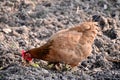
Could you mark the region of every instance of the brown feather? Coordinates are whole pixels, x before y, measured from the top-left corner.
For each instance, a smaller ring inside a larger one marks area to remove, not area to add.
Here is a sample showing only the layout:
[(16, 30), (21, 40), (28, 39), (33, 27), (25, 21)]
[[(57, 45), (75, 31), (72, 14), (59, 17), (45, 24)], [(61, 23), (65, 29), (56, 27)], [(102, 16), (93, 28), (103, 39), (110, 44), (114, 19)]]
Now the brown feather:
[(73, 67), (78, 65), (81, 61), (89, 56), (92, 50), (92, 49), (91, 45), (93, 44), (96, 34), (97, 36), (97, 31), (98, 27), (96, 26), (96, 22), (86, 22), (82, 23), (82, 24), (69, 29), (62, 30), (58, 32), (52, 36), (51, 37), (47, 43), (42, 46), (38, 48), (36, 48), (29, 50), (29, 52), (33, 58), (41, 59), (49, 62), (56, 62), (68, 64), (72, 66)]

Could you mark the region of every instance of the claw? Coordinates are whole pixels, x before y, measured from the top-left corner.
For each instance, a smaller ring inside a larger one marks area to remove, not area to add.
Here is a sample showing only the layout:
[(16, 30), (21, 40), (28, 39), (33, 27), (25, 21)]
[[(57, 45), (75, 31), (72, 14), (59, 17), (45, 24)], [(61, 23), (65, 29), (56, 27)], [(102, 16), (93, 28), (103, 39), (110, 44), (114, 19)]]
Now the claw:
[(67, 71), (71, 70), (71, 66), (67, 64), (65, 64), (64, 63), (63, 68), (62, 70)]
[(62, 68), (62, 64), (58, 63), (48, 63), (48, 68), (50, 69), (54, 69), (60, 71)]
[(58, 63), (59, 64), (55, 64), (55, 69), (59, 71), (63, 70), (62, 69), (62, 64)]
[(48, 68), (50, 69), (54, 69), (60, 71), (72, 71), (73, 72), (78, 70), (78, 68), (76, 66), (72, 67), (71, 65), (58, 63), (48, 63)]

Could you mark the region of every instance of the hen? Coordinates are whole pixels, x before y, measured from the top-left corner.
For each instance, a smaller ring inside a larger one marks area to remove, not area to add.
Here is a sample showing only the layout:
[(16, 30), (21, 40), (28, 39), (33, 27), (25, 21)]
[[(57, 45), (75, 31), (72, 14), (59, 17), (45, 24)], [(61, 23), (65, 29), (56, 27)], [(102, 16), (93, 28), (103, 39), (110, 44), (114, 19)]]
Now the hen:
[(81, 24), (72, 28), (67, 29), (63, 30), (62, 30), (51, 36), (51, 37), (46, 44), (45, 44), (40, 47), (31, 49), (25, 52), (23, 52), (23, 56), (22, 56), (24, 60), (29, 61), (31, 61), (33, 57), (34, 58), (39, 59), (47, 61), (51, 63), (62, 63), (70, 65), (71, 67), (75, 67), (76, 66), (83, 60), (89, 56), (92, 50), (92, 45), (96, 36), (98, 31), (97, 22), (85, 22)]

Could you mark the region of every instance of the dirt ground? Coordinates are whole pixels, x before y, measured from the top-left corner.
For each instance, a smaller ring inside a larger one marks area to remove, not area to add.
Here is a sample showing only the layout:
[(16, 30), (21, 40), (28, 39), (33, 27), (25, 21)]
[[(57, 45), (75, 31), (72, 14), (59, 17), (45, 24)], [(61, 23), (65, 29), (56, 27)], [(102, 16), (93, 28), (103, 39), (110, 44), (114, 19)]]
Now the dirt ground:
[[(120, 0), (22, 0), (0, 0), (0, 80), (120, 80)], [(46, 63), (40, 60), (35, 60), (33, 61), (38, 63), (40, 67), (37, 68), (32, 66), (23, 66), (21, 60), (21, 50), (24, 49), (26, 50), (43, 45), (48, 40), (50, 36), (60, 30), (72, 27), (75, 25), (79, 24), (82, 22), (86, 21), (90, 18), (97, 22), (99, 22), (101, 30), (101, 33), (96, 38), (93, 45), (93, 50), (91, 55), (86, 59), (78, 66), (78, 70), (74, 72), (70, 71), (60, 71), (52, 70), (45, 68)]]

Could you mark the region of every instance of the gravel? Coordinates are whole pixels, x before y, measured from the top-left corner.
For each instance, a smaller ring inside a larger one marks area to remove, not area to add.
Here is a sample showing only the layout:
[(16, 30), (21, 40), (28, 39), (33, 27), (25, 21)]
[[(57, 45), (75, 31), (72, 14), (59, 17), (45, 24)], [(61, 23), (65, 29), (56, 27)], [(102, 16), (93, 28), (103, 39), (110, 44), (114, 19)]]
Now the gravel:
[[(0, 80), (120, 80), (120, 1), (118, 0), (0, 0)], [(60, 30), (72, 27), (75, 25), (82, 23), (80, 22), (88, 21), (91, 17), (94, 21), (99, 22), (101, 30), (99, 35), (97, 36), (93, 45), (93, 50), (91, 56), (90, 56), (85, 60), (80, 63), (82, 64), (78, 66), (78, 70), (74, 72), (70, 71), (59, 71), (53, 70), (46, 68), (46, 64), (43, 61), (39, 60), (35, 60), (33, 61), (39, 63), (40, 68), (38, 68), (31, 66), (24, 66), (22, 63), (21, 58), (21, 54), (20, 54), (22, 49), (26, 49), (25, 50), (40, 46), (45, 43), (50, 37), (53, 34)], [(110, 61), (106, 59), (106, 53), (110, 58), (114, 61)]]

